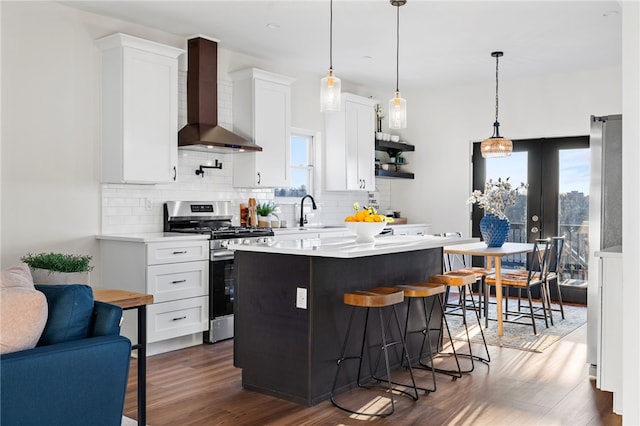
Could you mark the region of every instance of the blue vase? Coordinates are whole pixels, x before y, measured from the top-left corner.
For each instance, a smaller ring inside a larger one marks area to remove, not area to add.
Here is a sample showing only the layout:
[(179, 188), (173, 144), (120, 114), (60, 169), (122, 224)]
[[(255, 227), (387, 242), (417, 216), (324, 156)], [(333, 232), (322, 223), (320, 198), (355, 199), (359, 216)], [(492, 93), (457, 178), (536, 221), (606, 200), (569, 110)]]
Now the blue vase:
[(480, 230), (483, 240), (487, 245), (489, 247), (501, 247), (507, 239), (510, 227), (510, 223), (508, 219), (502, 219), (492, 214), (486, 214), (480, 221)]

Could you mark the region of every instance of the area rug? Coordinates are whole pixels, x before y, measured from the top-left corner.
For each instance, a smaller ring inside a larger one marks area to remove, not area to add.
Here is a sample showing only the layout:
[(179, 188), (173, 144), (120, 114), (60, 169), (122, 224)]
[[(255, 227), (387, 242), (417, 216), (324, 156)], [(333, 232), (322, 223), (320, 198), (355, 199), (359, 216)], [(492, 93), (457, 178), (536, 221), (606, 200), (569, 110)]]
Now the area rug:
[[(497, 336), (497, 321), (489, 321), (489, 328), (484, 328), (485, 322), (483, 317), (481, 321), (486, 341), (488, 345), (510, 348), (533, 352), (542, 352), (554, 343), (586, 323), (587, 317), (587, 306), (568, 305), (564, 304), (565, 320), (562, 319), (559, 312), (554, 312), (554, 325), (549, 324), (549, 328), (545, 328), (544, 319), (536, 320), (537, 335), (533, 334), (532, 325), (504, 323), (504, 332), (502, 337)], [(466, 338), (461, 316), (448, 315), (447, 317), (454, 340), (466, 340)], [(467, 311), (467, 322), (469, 326), (469, 332), (472, 342), (483, 343), (474, 313)], [(491, 303), (489, 309), (489, 318), (496, 318), (495, 303)]]

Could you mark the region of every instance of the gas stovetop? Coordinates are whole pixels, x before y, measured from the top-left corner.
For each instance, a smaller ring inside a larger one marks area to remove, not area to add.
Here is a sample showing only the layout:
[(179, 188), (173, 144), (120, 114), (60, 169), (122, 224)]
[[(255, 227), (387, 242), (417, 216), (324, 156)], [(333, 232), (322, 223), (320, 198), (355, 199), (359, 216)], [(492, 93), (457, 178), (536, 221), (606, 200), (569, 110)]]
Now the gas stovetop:
[(236, 226), (232, 225), (231, 203), (227, 201), (204, 202), (200, 201), (167, 201), (164, 206), (164, 232), (173, 232), (207, 234), (212, 239), (224, 239), (262, 237), (273, 236), (274, 234), (271, 228), (257, 228)]
[(205, 227), (169, 228), (170, 233), (171, 232), (206, 234), (210, 235), (211, 239), (240, 238), (244, 238), (268, 236), (273, 236), (274, 234), (271, 228), (255, 228), (232, 226), (228, 226), (215, 229), (207, 226), (203, 226)]

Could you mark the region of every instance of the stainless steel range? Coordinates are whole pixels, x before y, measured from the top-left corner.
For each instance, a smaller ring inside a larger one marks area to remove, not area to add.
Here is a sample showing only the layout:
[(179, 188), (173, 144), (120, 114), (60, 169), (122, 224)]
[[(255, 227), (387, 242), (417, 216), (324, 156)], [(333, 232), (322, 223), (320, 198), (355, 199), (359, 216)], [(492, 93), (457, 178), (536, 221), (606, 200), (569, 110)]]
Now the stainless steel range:
[(164, 204), (164, 231), (205, 234), (210, 236), (209, 291), (209, 331), (204, 333), (204, 342), (212, 343), (233, 337), (234, 294), (236, 278), (234, 263), (234, 252), (228, 248), (230, 242), (237, 243), (250, 244), (256, 242), (266, 241), (275, 233), (269, 228), (252, 228), (232, 226), (231, 202), (227, 201), (204, 202), (200, 201), (169, 201)]

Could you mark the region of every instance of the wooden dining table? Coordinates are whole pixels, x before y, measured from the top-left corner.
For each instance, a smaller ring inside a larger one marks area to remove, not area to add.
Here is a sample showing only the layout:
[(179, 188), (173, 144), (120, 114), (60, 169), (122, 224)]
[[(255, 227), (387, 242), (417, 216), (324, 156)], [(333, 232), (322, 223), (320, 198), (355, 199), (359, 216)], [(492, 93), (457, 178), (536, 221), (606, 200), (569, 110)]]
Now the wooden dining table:
[(503, 336), (502, 290), (501, 261), (503, 257), (517, 254), (533, 252), (534, 244), (528, 243), (505, 243), (500, 247), (488, 247), (486, 243), (482, 242), (476, 242), (472, 243), (445, 246), (443, 249), (445, 254), (467, 255), (474, 256), (482, 256), (486, 258), (486, 269), (495, 268), (496, 282), (496, 301), (498, 332), (498, 336)]

